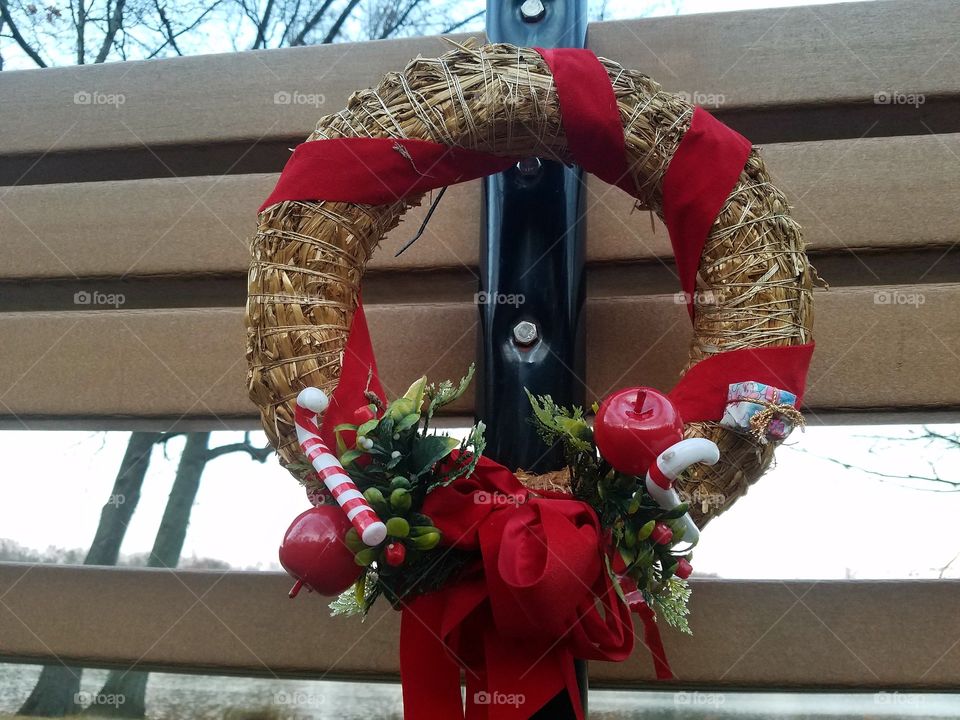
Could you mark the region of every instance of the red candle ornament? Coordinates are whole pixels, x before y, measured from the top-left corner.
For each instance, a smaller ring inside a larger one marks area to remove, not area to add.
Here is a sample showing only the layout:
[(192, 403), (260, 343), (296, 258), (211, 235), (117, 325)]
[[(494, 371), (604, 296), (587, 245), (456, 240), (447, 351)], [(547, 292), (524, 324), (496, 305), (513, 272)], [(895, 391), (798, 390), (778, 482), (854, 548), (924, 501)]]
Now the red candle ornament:
[(661, 522), (657, 522), (650, 536), (651, 540), (656, 544), (667, 544), (673, 539), (673, 531), (669, 526)]
[(682, 579), (688, 579), (693, 570), (692, 566), (686, 558), (679, 558), (677, 566), (674, 572), (674, 575)]
[(632, 475), (643, 476), (660, 453), (681, 440), (683, 435), (683, 422), (670, 399), (655, 389), (646, 387), (634, 387), (617, 391), (604, 399), (597, 412), (594, 425), (595, 441), (602, 457), (620, 472)]
[(279, 559), (282, 566), (297, 581), (290, 593), (290, 598), (295, 597), (303, 586), (324, 596), (337, 596), (356, 582), (362, 570), (354, 560), (354, 554), (346, 545), (343, 538), (352, 525), (340, 508), (334, 505), (321, 505), (307, 510), (296, 517), (286, 532), (279, 550)]

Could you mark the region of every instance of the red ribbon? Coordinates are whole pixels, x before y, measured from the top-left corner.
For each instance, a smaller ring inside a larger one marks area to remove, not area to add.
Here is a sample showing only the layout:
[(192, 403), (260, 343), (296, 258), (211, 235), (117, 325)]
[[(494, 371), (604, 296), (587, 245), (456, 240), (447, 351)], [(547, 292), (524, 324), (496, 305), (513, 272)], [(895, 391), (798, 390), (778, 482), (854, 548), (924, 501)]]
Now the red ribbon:
[(502, 171), (514, 164), (517, 160), (417, 139), (365, 138), (350, 137), (301, 143), (295, 149), (285, 166), (276, 186), (259, 211), (277, 203), (289, 200), (318, 200), (374, 204), (389, 204), (408, 196), (423, 193), (432, 189), (468, 181)]
[(691, 320), (694, 316), (694, 296), (696, 285), (696, 276), (705, 242), (711, 227), (738, 180), (751, 149), (751, 142), (718, 120), (698, 106), (694, 111), (690, 126), (674, 154), (663, 180), (663, 217), (672, 243), (679, 277)]
[(580, 719), (581, 715), (573, 658), (618, 661), (628, 658), (634, 641), (629, 610), (616, 594), (603, 561), (606, 543), (600, 521), (588, 504), (559, 493), (534, 495), (504, 466), (482, 457), (473, 475), (432, 491), (422, 507), (441, 531), (446, 545), (480, 553), (481, 560), (450, 586), (414, 599), (403, 611), (401, 630), (401, 668), (406, 720), (451, 720), (464, 717), (460, 699), (459, 672), (463, 668), (467, 683), (466, 720), (515, 720), (529, 717), (565, 688)]
[(629, 173), (626, 157), (625, 137), (615, 94), (606, 70), (592, 51), (583, 49), (545, 49), (537, 47), (537, 51), (549, 67), (553, 76), (569, 151), (583, 169), (608, 183), (619, 187), (629, 194), (636, 196), (637, 190)]
[(719, 420), (723, 416), (730, 384), (747, 381), (755, 381), (794, 393), (797, 398), (796, 407), (800, 407), (805, 391), (807, 371), (815, 347), (812, 342), (804, 345), (748, 348), (719, 353), (703, 360), (691, 367), (670, 393), (670, 397), (685, 423)]
[(341, 375), (336, 388), (329, 398), (330, 402), (320, 424), (319, 435), (328, 448), (337, 448), (334, 428), (345, 423), (353, 423), (355, 410), (369, 403), (364, 392), (369, 391), (385, 401), (385, 396), (379, 378), (376, 361), (362, 303), (358, 301), (358, 306), (354, 314), (342, 357)]

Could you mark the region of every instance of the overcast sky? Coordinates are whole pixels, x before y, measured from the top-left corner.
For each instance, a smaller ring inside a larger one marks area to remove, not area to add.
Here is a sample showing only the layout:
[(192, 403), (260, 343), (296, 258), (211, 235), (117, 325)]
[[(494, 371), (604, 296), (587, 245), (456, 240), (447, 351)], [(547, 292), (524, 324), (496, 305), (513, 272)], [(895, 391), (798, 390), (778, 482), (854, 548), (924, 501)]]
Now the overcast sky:
[[(821, 458), (833, 457), (890, 473), (927, 472), (927, 460), (938, 464), (945, 477), (957, 473), (957, 465), (939, 452), (893, 441), (879, 442), (872, 435), (904, 436), (908, 431), (902, 426), (811, 428), (795, 434), (778, 452), (778, 466), (760, 481), (734, 508), (707, 527), (694, 557), (695, 569), (732, 578), (843, 578), (849, 573), (860, 578), (932, 577), (960, 551), (960, 493), (934, 493), (900, 487), (860, 472), (848, 471)], [(0, 515), (0, 534), (31, 547), (88, 547), (95, 531), (101, 507), (109, 495), (126, 442), (127, 433), (8, 431), (0, 433), (0, 452), (4, 458)], [(263, 466), (239, 454), (218, 459), (207, 466), (183, 554), (220, 558), (238, 567), (272, 567), (279, 542), (291, 518), (309, 506), (299, 486), (273, 459)], [(123, 545), (123, 553), (149, 552), (166, 500), (183, 440), (171, 441), (169, 461), (156, 449), (138, 509)], [(239, 433), (214, 433), (214, 445), (238, 440)], [(957, 426), (939, 426), (941, 430), (958, 432)]]
[[(669, 15), (735, 11), (751, 9), (818, 5), (842, 2), (861, 2), (873, 0), (605, 0), (587, 0), (593, 17), (602, 6), (604, 19), (611, 20), (631, 18), (639, 15), (650, 17)], [(181, 38), (178, 44), (186, 55), (229, 52), (251, 46), (253, 38), (251, 22), (239, 23), (233, 17), (214, 14), (197, 31)], [(31, 69), (37, 66), (8, 38), (4, 38), (4, 70)], [(42, 54), (57, 65), (74, 63), (74, 50), (68, 46), (57, 50), (44, 46)], [(454, 18), (468, 18), (483, 6), (482, 0), (460, 0)], [(360, 29), (357, 19), (351, 19), (344, 27), (344, 37), (356, 37)], [(483, 29), (483, 18), (463, 26), (458, 32), (477, 32)], [(62, 22), (70, 22), (66, 15)]]

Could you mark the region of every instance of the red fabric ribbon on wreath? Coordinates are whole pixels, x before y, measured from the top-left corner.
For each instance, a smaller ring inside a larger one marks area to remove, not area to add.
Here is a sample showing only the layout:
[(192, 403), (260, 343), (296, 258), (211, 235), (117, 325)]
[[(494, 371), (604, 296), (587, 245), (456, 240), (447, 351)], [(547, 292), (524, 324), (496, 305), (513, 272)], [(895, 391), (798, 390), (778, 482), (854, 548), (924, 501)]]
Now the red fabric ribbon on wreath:
[[(481, 560), (453, 585), (414, 599), (402, 613), (401, 652), (405, 714), (408, 720), (448, 720), (464, 717), (460, 697), (460, 668), (466, 670), (468, 720), (509, 720), (528, 717), (565, 687), (579, 716), (579, 694), (573, 673), (573, 658), (623, 660), (632, 648), (633, 633), (627, 608), (614, 592), (605, 565), (606, 541), (593, 509), (565, 494), (531, 494), (506, 467), (482, 457), (475, 474), (429, 494), (424, 509), (442, 530), (446, 544), (479, 551)], [(518, 160), (416, 139), (341, 138), (303, 143), (296, 148), (262, 210), (279, 202), (319, 200), (379, 204), (506, 170)], [(663, 179), (663, 212), (692, 320), (696, 275), (704, 243), (719, 211), (738, 180), (751, 148), (749, 141), (698, 107)], [(637, 197), (626, 160), (624, 136), (616, 98), (605, 69), (590, 50), (538, 50), (552, 71), (570, 153), (584, 169)], [(691, 368), (670, 394), (685, 422), (721, 419), (729, 383), (752, 379), (794, 392), (801, 403), (813, 344), (740, 350), (716, 354)], [(323, 433), (348, 420), (350, 411), (367, 402), (362, 394), (372, 373), (370, 389), (381, 395), (362, 305), (358, 305), (345, 349), (341, 378), (322, 424)], [(658, 678), (672, 678), (652, 611), (642, 602), (633, 606), (644, 627), (644, 642), (650, 650)], [(478, 497), (504, 499), (484, 503)]]
[(580, 716), (579, 692), (574, 673), (573, 658), (620, 661), (632, 652), (634, 635), (629, 610), (616, 594), (604, 563), (606, 540), (597, 515), (588, 504), (561, 493), (531, 493), (506, 467), (482, 457), (473, 475), (430, 492), (422, 508), (441, 531), (446, 546), (479, 552), (480, 560), (451, 585), (414, 599), (403, 611), (401, 630), (401, 668), (406, 720), (451, 720), (464, 717), (460, 691), (460, 669), (466, 676), (466, 720), (518, 720), (528, 718), (565, 688)]

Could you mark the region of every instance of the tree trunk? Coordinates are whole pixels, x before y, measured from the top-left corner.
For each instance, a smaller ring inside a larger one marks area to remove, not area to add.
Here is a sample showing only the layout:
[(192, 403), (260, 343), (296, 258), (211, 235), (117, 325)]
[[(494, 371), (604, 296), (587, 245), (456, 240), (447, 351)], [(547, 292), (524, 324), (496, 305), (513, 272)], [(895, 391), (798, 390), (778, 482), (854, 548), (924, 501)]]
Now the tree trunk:
[[(84, 561), (85, 565), (112, 565), (116, 563), (126, 530), (140, 497), (141, 488), (149, 465), (152, 448), (163, 437), (159, 432), (132, 432), (110, 495), (103, 507), (96, 534)], [(76, 712), (82, 669), (60, 665), (44, 666), (33, 692), (20, 709), (18, 714), (29, 716), (60, 717)]]
[[(178, 564), (184, 543), (191, 513), (205, 466), (210, 458), (208, 447), (211, 432), (193, 432), (187, 434), (187, 441), (180, 459), (176, 475), (148, 563), (148, 567), (175, 568)], [(117, 703), (91, 708), (98, 716), (133, 718), (143, 718), (145, 714), (145, 693), (149, 673), (130, 669), (125, 671), (111, 671), (101, 691), (102, 696), (120, 699)]]

